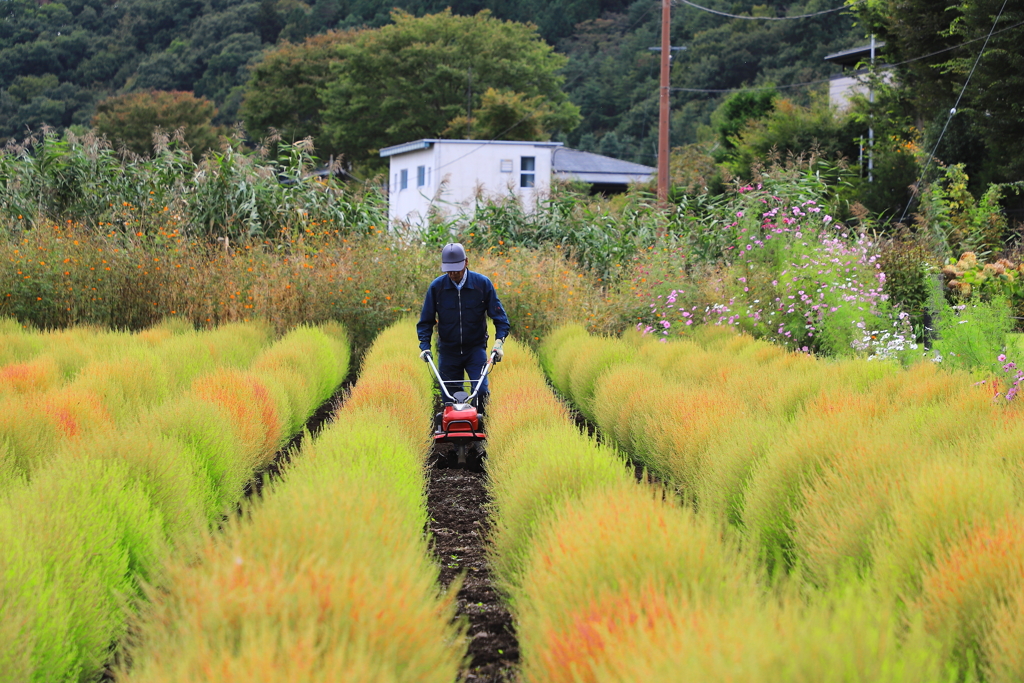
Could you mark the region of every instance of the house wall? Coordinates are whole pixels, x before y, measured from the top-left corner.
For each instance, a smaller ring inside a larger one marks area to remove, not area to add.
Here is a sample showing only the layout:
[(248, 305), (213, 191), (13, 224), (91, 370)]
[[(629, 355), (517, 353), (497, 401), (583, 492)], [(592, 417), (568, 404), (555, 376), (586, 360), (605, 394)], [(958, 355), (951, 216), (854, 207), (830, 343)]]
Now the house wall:
[[(847, 109), (850, 105), (850, 101), (853, 95), (858, 94), (867, 96), (870, 90), (866, 81), (867, 70), (854, 72), (848, 76), (844, 75), (831, 77), (829, 86), (829, 101), (832, 106), (842, 110)], [(883, 83), (891, 84), (893, 80), (893, 71), (881, 71)]]
[[(431, 206), (444, 215), (473, 214), (477, 194), (487, 196), (506, 196), (512, 192), (528, 210), (534, 209), (538, 197), (546, 196), (550, 189), (552, 152), (557, 145), (550, 143), (523, 143), (472, 141), (437, 141), (429, 148), (391, 156), (389, 179), (389, 217), (391, 221), (406, 221), (419, 225), (424, 225)], [(534, 158), (533, 171), (523, 169), (523, 158)], [(533, 175), (533, 187), (523, 187), (523, 174)], [(406, 173), (405, 188), (402, 182), (402, 171)], [(422, 166), (423, 185), (419, 183)]]

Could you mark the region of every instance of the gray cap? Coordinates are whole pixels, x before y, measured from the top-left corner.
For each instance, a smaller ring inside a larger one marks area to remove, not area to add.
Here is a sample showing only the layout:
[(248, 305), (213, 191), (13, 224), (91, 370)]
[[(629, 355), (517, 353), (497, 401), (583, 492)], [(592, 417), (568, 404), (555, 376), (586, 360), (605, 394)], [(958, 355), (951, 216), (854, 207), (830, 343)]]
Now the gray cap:
[(465, 268), (467, 258), (463, 246), (459, 243), (449, 243), (442, 248), (441, 263), (441, 272), (459, 272)]

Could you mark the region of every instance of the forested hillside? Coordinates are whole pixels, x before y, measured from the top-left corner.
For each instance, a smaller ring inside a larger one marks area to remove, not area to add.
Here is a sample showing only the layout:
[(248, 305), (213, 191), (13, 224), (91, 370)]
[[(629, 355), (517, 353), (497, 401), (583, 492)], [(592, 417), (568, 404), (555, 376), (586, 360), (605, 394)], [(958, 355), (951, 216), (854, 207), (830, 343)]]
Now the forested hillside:
[[(418, 16), (450, 8), (455, 15), (471, 15), (488, 8), (496, 18), (536, 24), (539, 35), (567, 58), (563, 89), (580, 109), (580, 124), (557, 135), (572, 145), (651, 164), (656, 130), (658, 56), (647, 48), (658, 44), (660, 13), (658, 0), (313, 0), (307, 3), (296, 0), (69, 0), (60, 2), (5, 0), (0, 6), (0, 139), (18, 138), (41, 126), (89, 126), (101, 101), (118, 94), (156, 90), (183, 90), (212, 101), (218, 109), (212, 123), (224, 125), (236, 122), (251, 67), (271, 48), (332, 30), (390, 24), (393, 7)], [(726, 89), (748, 84), (801, 82), (823, 78), (831, 70), (821, 57), (864, 40), (847, 11), (801, 21), (747, 21), (727, 18), (678, 4), (673, 15), (673, 44), (688, 47), (676, 56), (672, 84), (679, 88)], [(673, 144), (690, 143), (722, 97), (721, 93), (676, 92), (673, 96)], [(778, 16), (801, 14), (836, 7), (832, 0), (768, 1), (753, 8), (740, 4), (708, 0), (704, 3), (739, 13)], [(791, 92), (805, 101), (806, 89)], [(485, 90), (473, 94), (478, 107)]]

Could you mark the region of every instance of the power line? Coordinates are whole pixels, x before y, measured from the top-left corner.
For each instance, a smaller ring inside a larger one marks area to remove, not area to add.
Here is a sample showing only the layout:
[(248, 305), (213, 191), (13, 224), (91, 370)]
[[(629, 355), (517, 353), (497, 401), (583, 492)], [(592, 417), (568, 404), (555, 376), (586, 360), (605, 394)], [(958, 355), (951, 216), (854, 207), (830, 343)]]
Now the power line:
[(674, 92), (716, 93), (728, 93), (744, 91), (760, 91), (790, 89), (829, 82), (832, 79), (821, 79), (819, 80), (776, 86), (760, 86), (720, 89), (709, 89), (674, 87), (669, 89)]
[(959, 44), (932, 52), (928, 54), (887, 65), (891, 67), (900, 66), (909, 63), (922, 60), (946, 52), (951, 51), (982, 40), (987, 41), (990, 37), (1024, 25), (1023, 21), (993, 32), (983, 38), (981, 37), (969, 40)]
[(856, 2), (836, 8), (800, 15), (780, 17), (767, 17), (739, 15), (727, 13), (702, 6), (686, 0), (673, 0), (673, 4), (683, 4), (705, 12), (730, 18), (745, 20), (772, 21), (798, 20), (820, 16), (849, 9), (863, 3), (867, 0), (857, 0)]
[[(832, 79), (821, 79), (812, 81), (774, 86), (759, 86), (719, 89), (709, 89), (674, 87), (671, 91), (702, 93), (728, 93), (744, 91), (779, 90), (796, 88), (828, 82)], [(986, 36), (973, 39), (920, 56), (893, 63), (886, 64), (887, 69), (922, 60), (981, 41), (987, 41), (991, 37), (1024, 25), (1023, 21), (992, 32)]]
[[(940, 144), (965, 92), (990, 39), (995, 32), (995, 29), (1008, 1), (1004, 1), (990, 29), (959, 94), (954, 105), (950, 110), (942, 130), (915, 185), (922, 181), (931, 165)], [(903, 222), (913, 202), (913, 196), (905, 208), (899, 222)]]

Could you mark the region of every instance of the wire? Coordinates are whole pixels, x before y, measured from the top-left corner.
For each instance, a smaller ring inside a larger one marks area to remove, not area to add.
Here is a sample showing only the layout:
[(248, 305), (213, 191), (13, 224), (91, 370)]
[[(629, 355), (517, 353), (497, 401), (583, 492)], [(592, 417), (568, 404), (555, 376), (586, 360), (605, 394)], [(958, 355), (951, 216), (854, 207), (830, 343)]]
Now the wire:
[(732, 14), (716, 10), (701, 6), (687, 0), (671, 0), (675, 4), (683, 4), (705, 12), (736, 19), (747, 20), (773, 21), (796, 20), (815, 17), (845, 10), (865, 2), (867, 0), (856, 0), (856, 2), (836, 8), (800, 15), (780, 17), (769, 17), (749, 16)]
[[(958, 96), (954, 105), (950, 110), (942, 130), (915, 185), (919, 184), (923, 180), (933, 161), (939, 146), (967, 88), (970, 81), (987, 47), (989, 40), (995, 32), (995, 29), (1008, 1), (1004, 0), (1002, 5), (990, 29)], [(899, 223), (903, 222), (910, 208), (913, 204), (914, 197), (911, 197), (901, 216)]]
[(668, 89), (673, 92), (717, 93), (728, 93), (744, 91), (778, 90), (795, 88), (829, 82), (832, 79), (821, 79), (819, 80), (776, 86), (763, 86), (745, 87), (726, 89), (708, 89), (675, 87)]
[[(811, 81), (775, 86), (760, 86), (725, 89), (709, 89), (674, 87), (669, 91), (703, 93), (727, 93), (743, 91), (778, 90), (790, 89), (829, 82), (832, 79), (822, 79)], [(891, 68), (926, 59), (939, 54), (957, 49), (979, 41), (987, 41), (991, 37), (1024, 25), (1023, 21), (992, 32), (988, 36), (975, 38), (956, 45), (939, 50), (920, 56), (893, 63), (887, 63), (884, 67)]]
[(909, 63), (921, 60), (971, 44), (983, 40), (987, 41), (990, 37), (1024, 25), (1023, 21), (993, 32), (983, 38), (981, 37), (969, 40), (959, 44), (932, 52), (928, 54), (887, 65), (891, 67), (900, 66)]

